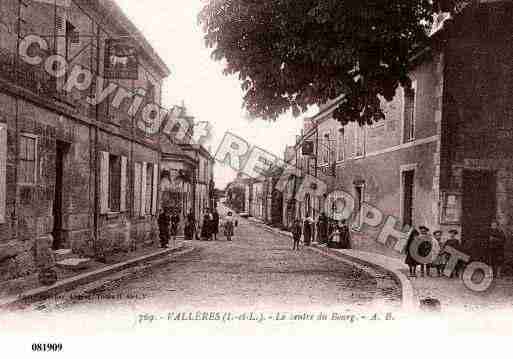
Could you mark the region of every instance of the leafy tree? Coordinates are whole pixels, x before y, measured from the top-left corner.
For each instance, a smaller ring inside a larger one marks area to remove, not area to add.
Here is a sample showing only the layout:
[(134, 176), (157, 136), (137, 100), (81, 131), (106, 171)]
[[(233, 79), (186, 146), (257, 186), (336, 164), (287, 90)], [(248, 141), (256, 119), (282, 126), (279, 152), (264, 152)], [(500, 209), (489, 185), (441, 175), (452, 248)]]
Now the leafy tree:
[(433, 12), (432, 0), (208, 0), (199, 15), (199, 20), (203, 27), (207, 46), (213, 49), (212, 58), (225, 63), (224, 75), (237, 74), (244, 92), (244, 104), (251, 116), (273, 119), (291, 108), (295, 116), (305, 111), (309, 105), (320, 104), (341, 96), (341, 100), (333, 116), (343, 124), (348, 122), (371, 123), (384, 117), (380, 107), (380, 96), (391, 101), (399, 84), (407, 86), (411, 83), (407, 75), (410, 58), (418, 48), (424, 46), (428, 40), (426, 28), (430, 23)]

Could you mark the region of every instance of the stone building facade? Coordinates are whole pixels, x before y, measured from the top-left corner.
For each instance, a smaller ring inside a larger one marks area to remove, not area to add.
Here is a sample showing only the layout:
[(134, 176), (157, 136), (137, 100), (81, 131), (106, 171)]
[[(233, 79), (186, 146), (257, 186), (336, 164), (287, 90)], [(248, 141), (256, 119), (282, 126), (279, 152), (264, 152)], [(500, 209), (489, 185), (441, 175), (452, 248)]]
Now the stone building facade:
[[(510, 39), (513, 34), (513, 26), (509, 20), (513, 14), (513, 5), (509, 2), (481, 3), (477, 2), (450, 14), (440, 14), (441, 21), (436, 23), (431, 34), (431, 45), (413, 57), (410, 75), (412, 82), (411, 88), (399, 88), (393, 101), (381, 103), (385, 113), (385, 120), (363, 128), (352, 122), (343, 127), (331, 117), (337, 101), (321, 106), (319, 113), (307, 122), (304, 133), (294, 147), (297, 166), (301, 172), (316, 176), (327, 183), (328, 191), (341, 190), (350, 194), (354, 201), (353, 230), (365, 230), (370, 236), (363, 236), (354, 244), (354, 248), (397, 256), (401, 255), (374, 240), (382, 227), (370, 228), (361, 217), (361, 208), (368, 204), (378, 208), (384, 215), (396, 218), (396, 229), (402, 230), (404, 225), (425, 226), (446, 231), (454, 227), (460, 232), (466, 249), (472, 256), (479, 258), (486, 251), (488, 238), (486, 233), (492, 221), (496, 219), (509, 230), (513, 229), (512, 164), (513, 144), (511, 110), (512, 66), (509, 60), (513, 48)], [(326, 203), (326, 196), (313, 199), (313, 213), (325, 212), (329, 216), (337, 211), (338, 204)], [(307, 199), (297, 199), (303, 208), (295, 210), (296, 216), (303, 216), (309, 207)], [(313, 155), (303, 156), (302, 150), (306, 141), (314, 141)], [(510, 240), (507, 244), (507, 256), (513, 259), (513, 246)]]
[[(42, 265), (41, 258), (52, 258), (51, 249), (69, 248), (81, 256), (103, 258), (114, 252), (133, 250), (156, 240), (156, 222), (160, 157), (159, 144), (141, 124), (141, 112), (129, 112), (136, 89), (144, 90), (141, 102), (160, 104), (162, 80), (169, 74), (169, 70), (141, 34), (112, 0), (87, 1), (83, 0), (54, 1), (9, 0), (0, 3), (0, 250), (0, 281), (15, 279), (35, 272)], [(108, 61), (115, 61), (113, 66), (128, 65), (125, 60), (105, 54), (110, 40), (127, 42), (137, 49), (138, 61), (131, 79), (105, 79)], [(33, 66), (17, 55), (20, 43), (28, 34), (43, 35), (47, 46), (34, 44), (27, 53), (31, 57), (41, 55), (43, 63)], [(78, 64), (92, 73), (92, 87), (65, 88)], [(49, 57), (56, 55), (66, 60), (68, 72), (57, 78), (48, 73), (53, 67), (43, 68)], [(106, 87), (111, 82), (117, 92), (112, 92), (105, 101), (97, 104), (90, 100), (99, 98), (94, 85)]]

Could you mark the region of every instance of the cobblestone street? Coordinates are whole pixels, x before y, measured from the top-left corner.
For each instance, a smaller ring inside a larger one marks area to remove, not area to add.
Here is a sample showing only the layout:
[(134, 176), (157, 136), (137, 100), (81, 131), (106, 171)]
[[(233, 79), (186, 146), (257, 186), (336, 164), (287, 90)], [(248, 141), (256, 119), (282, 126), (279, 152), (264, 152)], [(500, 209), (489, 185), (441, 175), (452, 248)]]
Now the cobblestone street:
[[(102, 310), (108, 308), (125, 308), (137, 311), (150, 310), (259, 310), (334, 310), (342, 308), (354, 307), (367, 310), (387, 307), (398, 308), (400, 301), (398, 288), (380, 288), (373, 277), (363, 271), (305, 248), (299, 251), (292, 251), (290, 239), (268, 232), (240, 218), (234, 241), (228, 242), (223, 236), (217, 241), (193, 241), (194, 251), (178, 258), (166, 266), (158, 267), (131, 280), (120, 281), (95, 292), (95, 300), (75, 296), (53, 304), (47, 302), (39, 306), (44, 311), (63, 311)], [(225, 213), (226, 209), (221, 209), (221, 217)]]

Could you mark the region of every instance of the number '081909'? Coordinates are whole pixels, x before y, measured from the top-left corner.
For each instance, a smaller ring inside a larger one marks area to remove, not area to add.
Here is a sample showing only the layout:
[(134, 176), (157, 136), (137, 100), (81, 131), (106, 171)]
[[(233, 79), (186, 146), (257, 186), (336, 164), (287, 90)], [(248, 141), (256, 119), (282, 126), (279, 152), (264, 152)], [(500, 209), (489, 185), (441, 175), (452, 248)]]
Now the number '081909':
[(36, 343), (32, 344), (32, 351), (39, 352), (57, 352), (62, 351), (63, 347), (64, 346), (60, 343)]

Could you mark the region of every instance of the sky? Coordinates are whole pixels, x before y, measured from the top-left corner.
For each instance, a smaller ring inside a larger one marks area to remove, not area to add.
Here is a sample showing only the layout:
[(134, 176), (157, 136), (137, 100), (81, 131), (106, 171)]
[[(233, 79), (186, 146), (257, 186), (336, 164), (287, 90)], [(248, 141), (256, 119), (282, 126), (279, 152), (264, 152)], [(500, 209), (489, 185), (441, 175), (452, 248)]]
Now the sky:
[[(157, 52), (170, 68), (173, 73), (165, 80), (163, 90), (163, 106), (168, 107), (184, 102), (191, 114), (199, 121), (209, 121), (213, 126), (213, 138), (210, 144), (213, 155), (227, 130), (237, 134), (253, 145), (258, 146), (282, 158), (285, 146), (293, 144), (302, 127), (302, 117), (294, 118), (290, 115), (286, 115), (274, 122), (269, 122), (259, 119), (250, 122), (244, 118), (242, 107), (243, 94), (238, 80), (235, 76), (227, 77), (222, 74), (222, 63), (210, 59), (211, 50), (205, 47), (202, 30), (196, 19), (204, 0), (153, 0), (149, 1), (133, 0), (117, 0), (127, 15), (142, 32)], [(214, 169), (214, 179), (218, 188), (224, 188), (235, 176), (235, 172), (226, 166), (216, 162)]]

